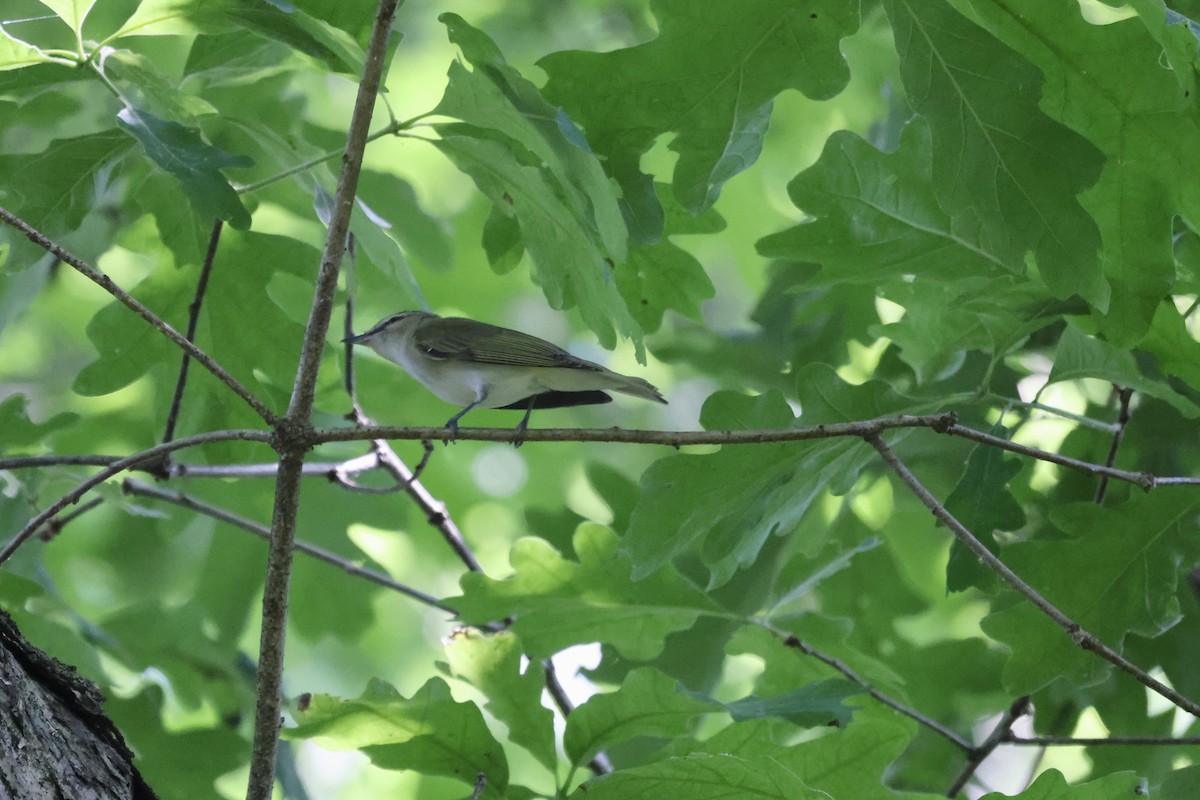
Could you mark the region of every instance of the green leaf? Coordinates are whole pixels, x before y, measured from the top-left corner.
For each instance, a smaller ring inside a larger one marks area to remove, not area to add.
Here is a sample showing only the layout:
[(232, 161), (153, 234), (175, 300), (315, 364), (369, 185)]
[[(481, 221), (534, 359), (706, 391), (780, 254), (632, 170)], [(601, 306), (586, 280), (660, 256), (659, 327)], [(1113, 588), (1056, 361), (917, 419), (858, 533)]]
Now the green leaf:
[(664, 797), (685, 798), (689, 800), (721, 800), (732, 797), (777, 798), (781, 800), (828, 800), (830, 795), (807, 786), (801, 778), (772, 759), (746, 759), (735, 755), (698, 753), (689, 756), (621, 770), (586, 783), (570, 796), (576, 800), (638, 800), (642, 798)]
[(657, 0), (652, 6), (660, 35), (646, 44), (605, 53), (565, 52), (551, 54), (537, 62), (550, 76), (545, 88), (547, 96), (581, 122), (594, 149), (608, 160), (608, 168), (624, 190), (631, 227), (644, 227), (652, 236), (654, 217), (660, 213), (639, 161), (660, 134), (675, 133), (670, 148), (679, 154), (674, 177), (675, 195), (686, 209), (696, 214), (714, 203), (724, 183), (756, 161), (771, 112), (771, 99), (786, 89), (795, 89), (814, 99), (830, 99), (845, 87), (850, 75), (839, 49), (840, 40), (854, 32), (859, 24), (857, 4), (820, 0), (799, 5), (781, 0), (755, 0), (735, 5), (690, 3), (685, 0)]
[(482, 237), (482, 244), (489, 263), (494, 271), (500, 275), (506, 274), (516, 267), (524, 254), (525, 246), (520, 224), (516, 218), (503, 212), (499, 206), (492, 206), (484, 225)]
[(1088, 336), (1069, 324), (1060, 338), (1054, 358), (1054, 365), (1047, 380), (1048, 385), (1056, 382), (1090, 378), (1104, 380), (1162, 400), (1170, 404), (1186, 417), (1193, 418), (1200, 416), (1200, 407), (1172, 389), (1164, 382), (1151, 379), (1143, 375), (1131, 353), (1094, 337)]
[[(1008, 488), (1008, 484), (1022, 469), (1023, 463), (1015, 459), (1006, 459), (1000, 449), (991, 446), (977, 445), (972, 450), (961, 478), (944, 503), (947, 510), (994, 553), (996, 549), (995, 531), (1015, 531), (1026, 523), (1025, 513)], [(961, 591), (973, 586), (986, 587), (994, 584), (995, 577), (959, 540), (955, 538), (946, 570), (947, 590), (952, 592)], [(1007, 430), (997, 426), (990, 433), (1007, 439)]]
[(1162, 786), (1162, 800), (1187, 800), (1200, 794), (1200, 765), (1194, 765), (1176, 771), (1167, 777)]
[(604, 253), (616, 262), (625, 261), (628, 234), (612, 187), (583, 135), (563, 111), (548, 103), (538, 89), (505, 61), (497, 46), (483, 33), (469, 25), (457, 14), (447, 13), (438, 17), (447, 27), (450, 40), (458, 46), (475, 71), (469, 72), (458, 62), (451, 66), (446, 92), (435, 111), (481, 128), (490, 129), (529, 151), (543, 165), (557, 192), (573, 214), (587, 221)]
[(800, 687), (788, 693), (767, 697), (751, 696), (726, 704), (726, 708), (735, 721), (779, 717), (800, 726), (811, 727), (836, 724), (842, 727), (849, 722), (854, 709), (842, 703), (846, 698), (865, 693), (863, 687), (845, 680), (831, 679)]
[[(228, 725), (179, 731), (165, 728), (162, 717), (164, 709), (161, 689), (151, 684), (132, 698), (110, 697), (104, 707), (127, 742), (139, 754), (138, 768), (148, 785), (170, 787), (177, 797), (212, 797), (214, 777), (237, 769), (245, 763), (245, 740), (240, 734)], [(196, 759), (196, 753), (204, 753), (204, 759)]]
[(4, 27), (0, 26), (0, 71), (19, 69), (33, 65), (44, 63), (71, 63), (64, 59), (55, 58), (34, 45), (21, 40), (11, 35)]
[(512, 149), (501, 142), (487, 138), (487, 132), (457, 123), (451, 126), (438, 126), (441, 138), (432, 143), (474, 180), (477, 186), (503, 210), (507, 207), (518, 222), (535, 266), (535, 276), (552, 308), (563, 309), (578, 305), (582, 319), (608, 349), (616, 345), (614, 331), (634, 340), (639, 360), (644, 361), (641, 329), (631, 315), (612, 278), (612, 265), (593, 233), (562, 201), (558, 183), (547, 169), (522, 163)]
[(578, 562), (569, 562), (542, 540), (525, 538), (515, 542), (510, 557), (514, 575), (499, 581), (474, 572), (462, 577), (462, 597), (447, 599), (465, 623), (478, 625), (513, 616), (513, 627), (531, 658), (543, 658), (574, 644), (599, 642), (611, 644), (630, 659), (650, 659), (661, 651), (667, 633), (688, 628), (702, 615), (717, 612), (716, 606), (672, 569), (664, 568), (636, 583), (628, 579), (633, 564), (618, 551), (618, 540), (612, 532), (592, 522), (580, 525), (573, 540)]
[(265, 2), (249, 4), (231, 0), (144, 0), (113, 37), (155, 35), (192, 35), (202, 33), (224, 33), (239, 30), (250, 30), (262, 37), (279, 42), (322, 62), (331, 69), (357, 77), (362, 74), (365, 54), (348, 34), (329, 24), (289, 5)]
[(197, 96), (180, 90), (149, 58), (127, 50), (116, 50), (106, 55), (97, 67), (118, 90), (123, 101), (128, 105), (142, 112), (189, 127), (194, 127), (196, 116), (213, 116), (216, 112), (213, 106)]
[(525, 671), (521, 672), (521, 642), (510, 631), (487, 635), (477, 630), (463, 629), (455, 632), (447, 641), (445, 649), (451, 672), (482, 691), (487, 696), (486, 711), (505, 724), (513, 742), (524, 747), (547, 769), (555, 771), (557, 762), (553, 713), (541, 704), (541, 696), (546, 687), (544, 670), (539, 662), (531, 661)]
[(113, 129), (108, 131), (73, 138), (55, 139), (39, 154), (0, 155), (0, 177), (6, 193), (6, 204), (28, 223), (51, 236), (78, 229), (106, 188), (111, 177), (108, 167), (133, 148), (128, 137)]
[[(115, 392), (140, 378), (156, 365), (177, 360), (181, 353), (177, 346), (120, 302), (114, 300), (97, 312), (87, 325), (87, 334), (98, 354), (97, 360), (83, 368), (75, 379), (73, 391), (85, 396), (99, 396)], [(156, 270), (130, 291), (139, 302), (161, 315), (167, 314), (168, 323), (180, 330), (183, 320), (171, 313), (184, 308), (193, 294), (198, 270), (194, 268), (183, 270)]]
[(944, 3), (914, 3), (909, 0), (887, 0), (885, 5), (895, 33), (903, 79), (909, 102), (930, 124), (934, 151), (933, 180), (940, 206), (950, 212), (952, 230), (980, 250), (993, 254), (1013, 272), (1023, 272), (1026, 252), (1034, 253), (1039, 271), (1051, 291), (1061, 299), (1076, 293), (1101, 308), (1108, 303), (1108, 289), (1102, 276), (1098, 254), (1100, 239), (1096, 224), (1075, 197), (1097, 179), (1103, 157), (1090, 142), (1044, 114), (1037, 105), (1042, 78), (1032, 64)]
[[(1188, 176), (1200, 168), (1200, 134), (1192, 114), (1179, 111), (1194, 104), (1183, 87), (1191, 78), (1162, 67), (1163, 49), (1137, 18), (1096, 26), (1084, 21), (1077, 6), (1028, 0), (1003, 5), (967, 0), (958, 4), (1000, 40), (1025, 55), (1046, 77), (1041, 107), (1064, 124), (1086, 136), (1108, 159), (1096, 185), (1079, 198), (1101, 230), (1104, 273), (1112, 288), (1106, 315), (1101, 322), (1103, 332), (1119, 347), (1131, 346), (1145, 334), (1157, 307), (1175, 279), (1171, 253), (1172, 215), (1182, 215), (1193, 229), (1200, 227), (1200, 201)], [(1053, 218), (1056, 229), (1067, 228), (1062, 218)]]
[(1173, 303), (1168, 301), (1159, 304), (1146, 337), (1139, 343), (1138, 348), (1155, 356), (1159, 367), (1164, 373), (1181, 379), (1193, 388), (1200, 388), (1200, 344), (1187, 329), (1186, 321)]
[(284, 729), (283, 734), (288, 739), (316, 739), (321, 746), (337, 749), (360, 749), (377, 766), (386, 769), (411, 769), (422, 773), (450, 777), (473, 785), (479, 772), (488, 775), (483, 797), (502, 798), (507, 785), (508, 771), (502, 748), (489, 731), (478, 708), (472, 704), (455, 702), (445, 681), (433, 677), (409, 698), (405, 698), (390, 685), (372, 678), (363, 694), (352, 700), (343, 700), (327, 695), (314, 695), (307, 710), (297, 714), (298, 727)]
[[(634, 512), (624, 547), (636, 565), (634, 577), (639, 578), (695, 547), (711, 572), (709, 588), (725, 583), (736, 570), (753, 562), (770, 536), (790, 534), (822, 491), (846, 492), (874, 453), (857, 440), (832, 439), (803, 442), (764, 444), (750, 448), (731, 445), (708, 455), (678, 455), (660, 459), (642, 475), (642, 498)], [(826, 365), (812, 364), (799, 371), (798, 380), (803, 425), (867, 419), (913, 407), (880, 381), (850, 388)], [(773, 391), (753, 399), (728, 391), (712, 394), (702, 410), (701, 422), (708, 430), (792, 427), (798, 423), (781, 395)]]
[[(1050, 519), (1067, 537), (1062, 540), (1024, 542), (1006, 547), (999, 554), (1013, 570), (1065, 614), (1119, 653), (1128, 632), (1155, 637), (1179, 619), (1179, 606), (1175, 594), (1181, 538), (1196, 534), (1195, 511), (1200, 500), (1182, 493), (1137, 496), (1115, 510), (1084, 502), (1053, 508)], [(1005, 687), (1017, 694), (1028, 694), (1061, 677), (1077, 684), (1094, 683), (1108, 672), (1108, 665), (1075, 644), (1070, 635), (1025, 601), (988, 615), (982, 622), (983, 630), (1009, 647), (1012, 653), (1004, 672)]]
[[(728, 752), (759, 765), (759, 770), (765, 770), (767, 764), (774, 763), (808, 791), (818, 790), (817, 798), (852, 798), (856, 800), (897, 800), (901, 795), (884, 784), (884, 775), (912, 740), (916, 724), (893, 713), (869, 707), (858, 714), (845, 729), (832, 729), (819, 738), (786, 745), (776, 743), (763, 720), (733, 724), (703, 742), (692, 740), (676, 752), (713, 756)], [(767, 797), (787, 797), (792, 795), (771, 793), (777, 790), (764, 790)], [(602, 785), (606, 778), (585, 785), (589, 788)], [(929, 795), (908, 794), (912, 800)], [(614, 774), (636, 773), (639, 768)], [(679, 758), (661, 763), (676, 764)], [(730, 795), (712, 794), (714, 798)]]
[(641, 328), (648, 333), (658, 331), (666, 310), (672, 310), (699, 321), (701, 302), (714, 296), (715, 288), (700, 262), (690, 253), (667, 239), (670, 235), (696, 233), (715, 233), (725, 228), (724, 220), (712, 208), (699, 218), (690, 217), (665, 192), (660, 192), (660, 201), (669, 211), (663, 238), (653, 243), (639, 243), (630, 249), (628, 260), (614, 269), (616, 285)]
[(179, 179), (190, 201), (202, 215), (224, 219), (238, 229), (249, 229), (250, 215), (234, 190), (218, 170), (229, 168), (245, 168), (253, 165), (253, 161), (243, 156), (235, 156), (204, 142), (198, 130), (165, 120), (128, 106), (117, 114), (120, 127), (140, 142), (148, 156), (161, 168)]
[(1049, 769), (1040, 774), (1032, 784), (1018, 795), (1010, 795), (994, 792), (982, 796), (979, 800), (1009, 800), (1014, 797), (1023, 800), (1125, 800), (1145, 793), (1142, 780), (1135, 774), (1128, 772), (1112, 774), (1098, 780), (1075, 786), (1068, 785), (1062, 773), (1055, 769)]
[(73, 30), (78, 38), (83, 38), (82, 27), (87, 16), (97, 0), (38, 0), (44, 5), (49, 8)]
[(582, 766), (596, 754), (616, 743), (642, 736), (669, 738), (687, 733), (698, 715), (722, 710), (721, 704), (683, 691), (676, 681), (653, 668), (638, 668), (631, 672), (623, 684), (614, 692), (594, 695), (568, 715), (563, 746), (573, 765)]
[(79, 415), (72, 413), (60, 413), (42, 423), (34, 423), (27, 415), (28, 398), (22, 394), (14, 394), (0, 401), (0, 431), (5, 432), (0, 440), (0, 452), (9, 452), (38, 444), (55, 431), (72, 425), (79, 419)]
[(787, 184), (790, 200), (811, 218), (787, 230), (760, 239), (756, 246), (761, 255), (822, 264), (825, 280), (874, 282), (913, 274), (929, 279), (959, 279), (973, 275), (998, 275), (1017, 269), (992, 242), (983, 241), (959, 224), (939, 204), (932, 182), (932, 147), (928, 124), (920, 118), (905, 127), (898, 150), (884, 154), (850, 131), (837, 131), (828, 139), (819, 161)]
[[(226, 231), (222, 237), (221, 256), (211, 275), (196, 343), (253, 391), (282, 391), (293, 379), (304, 328), (278, 306), (266, 289), (278, 271), (311, 278), (320, 255), (312, 247), (288, 238)], [(119, 302), (114, 301), (99, 311), (87, 326), (88, 335), (100, 357), (81, 371), (73, 388), (84, 395), (105, 395), (127, 385), (161, 362), (178, 367), (179, 348)], [(186, 309), (194, 295), (199, 265), (176, 270), (156, 269), (131, 291), (132, 295), (178, 330), (186, 329)], [(228, 399), (198, 390), (190, 406), (196, 411), (210, 403), (229, 412)], [(263, 349), (278, 354), (270, 359), (262, 359)], [(203, 371), (193, 370), (194, 375), (204, 375)]]
[(412, 183), (397, 177), (365, 169), (360, 179), (359, 198), (369, 202), (390, 225), (387, 230), (398, 242), (407, 256), (432, 270), (441, 271), (450, 269), (454, 259), (452, 242), (441, 221), (422, 207)]

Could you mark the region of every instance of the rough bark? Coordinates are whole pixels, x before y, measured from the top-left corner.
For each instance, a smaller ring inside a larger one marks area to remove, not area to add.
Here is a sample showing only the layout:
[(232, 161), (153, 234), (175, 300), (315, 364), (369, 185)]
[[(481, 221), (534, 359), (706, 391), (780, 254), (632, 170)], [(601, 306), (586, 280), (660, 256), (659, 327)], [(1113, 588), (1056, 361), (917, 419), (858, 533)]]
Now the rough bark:
[(104, 697), (98, 688), (72, 669), (40, 651), (25, 640), (11, 617), (0, 610), (0, 800), (157, 800), (156, 795), (145, 783), (132, 763), (133, 755), (112, 722), (103, 712)]

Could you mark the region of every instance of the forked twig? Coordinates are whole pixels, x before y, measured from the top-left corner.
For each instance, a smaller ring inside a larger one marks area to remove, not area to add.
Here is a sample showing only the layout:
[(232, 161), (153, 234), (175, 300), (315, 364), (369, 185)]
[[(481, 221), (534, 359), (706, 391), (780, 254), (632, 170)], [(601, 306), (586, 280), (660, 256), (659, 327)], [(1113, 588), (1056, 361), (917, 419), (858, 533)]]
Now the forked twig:
[(1078, 646), (1095, 653), (1128, 674), (1153, 691), (1194, 716), (1200, 717), (1200, 705), (1159, 681), (1110, 648), (1053, 605), (995, 556), (927, 490), (878, 434), (864, 437), (880, 454), (901, 480), (932, 513), (941, 522), (988, 567), (1056, 624), (1064, 629)]
[(122, 289), (109, 277), (67, 251), (40, 232), (4, 208), (0, 208), (0, 219), (19, 231), (32, 241), (91, 280), (137, 314), (200, 363), (244, 401), (266, 422), (273, 425), (279, 421), (277, 415), (214, 360), (145, 306)]

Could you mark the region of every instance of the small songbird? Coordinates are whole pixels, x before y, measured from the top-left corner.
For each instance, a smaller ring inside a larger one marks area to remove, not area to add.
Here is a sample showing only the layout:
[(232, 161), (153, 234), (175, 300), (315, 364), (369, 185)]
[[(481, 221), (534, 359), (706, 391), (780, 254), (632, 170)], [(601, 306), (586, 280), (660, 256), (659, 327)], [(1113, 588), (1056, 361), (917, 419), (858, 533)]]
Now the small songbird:
[(388, 316), (366, 332), (346, 338), (345, 342), (363, 345), (400, 366), (437, 397), (462, 409), (445, 423), (453, 438), (457, 431), (458, 422), (472, 407), (525, 410), (514, 440), (518, 444), (534, 409), (606, 403), (612, 400), (605, 389), (661, 403), (667, 402), (656, 388), (643, 379), (619, 374), (595, 363), (580, 359), (551, 343), (529, 334), (463, 318), (443, 318), (425, 311), (405, 311)]

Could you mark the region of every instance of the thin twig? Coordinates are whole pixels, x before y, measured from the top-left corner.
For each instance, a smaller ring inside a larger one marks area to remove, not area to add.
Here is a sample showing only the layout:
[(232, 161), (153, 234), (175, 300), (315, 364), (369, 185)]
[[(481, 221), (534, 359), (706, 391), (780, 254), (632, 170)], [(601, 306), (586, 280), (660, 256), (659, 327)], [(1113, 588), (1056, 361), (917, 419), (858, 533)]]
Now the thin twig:
[[(244, 530), (267, 541), (271, 541), (269, 528), (221, 507), (213, 505), (185, 493), (156, 487), (131, 478), (126, 478), (122, 483), (123, 492), (131, 495), (149, 497), (192, 510)], [(386, 575), (364, 567), (318, 546), (298, 541), (294, 544), (296, 550), (338, 568), (352, 576), (359, 577), (402, 594), (428, 606), (456, 615), (457, 610), (443, 603), (435, 597), (398, 582)]]
[(112, 279), (64, 249), (37, 230), (4, 208), (0, 208), (0, 219), (21, 232), (32, 241), (94, 282), (145, 320), (157, 330), (193, 357), (248, 404), (253, 410), (269, 424), (275, 425), (279, 418), (255, 396), (214, 360), (141, 303), (119, 287)]
[(5, 458), (0, 458), (0, 470), (62, 466), (108, 466), (117, 461), (121, 460), (123, 456), (87, 455), (61, 456), (57, 455), (45, 455), (43, 456), (17, 456)]
[(1029, 696), (1022, 696), (1015, 701), (1003, 714), (987, 738), (979, 745), (972, 748), (967, 756), (967, 763), (946, 792), (946, 797), (955, 798), (961, 790), (975, 773), (980, 765), (998, 746), (1006, 741), (1006, 737), (1011, 735), (1011, 729), (1017, 720), (1029, 713), (1031, 705)]
[[(445, 503), (435, 499), (416, 478), (415, 472), (410, 470), (385, 442), (381, 442), (382, 447), (376, 450), (383, 466), (389, 470), (426, 516), (427, 521), (439, 531), (447, 543), (469, 570), (481, 573), (482, 568), (453, 520), (448, 513)], [(428, 458), (430, 446), (426, 448), (426, 456), (422, 463)]]
[[(182, 463), (176, 463), (171, 466), (170, 477), (191, 478), (276, 478), (280, 465), (276, 462), (254, 464), (197, 465)], [(334, 482), (336, 472), (344, 467), (347, 462), (306, 462), (302, 470), (305, 476), (320, 477)], [(365, 456), (358, 456), (350, 461), (357, 461), (366, 457), (371, 460), (373, 465), (376, 459), (372, 453)]]
[(1110, 745), (1133, 746), (1200, 746), (1200, 737), (1163, 737), (1141, 736), (1118, 736), (1086, 738), (1063, 736), (1047, 736), (1019, 737), (1010, 733), (1004, 739), (1005, 744), (1028, 746), (1106, 746)]
[(1064, 629), (1079, 647), (1095, 653), (1128, 674), (1153, 691), (1194, 716), (1200, 717), (1200, 705), (1159, 681), (1100, 641), (1052, 604), (995, 556), (933, 496), (881, 438), (876, 434), (865, 438), (880, 454), (901, 480), (933, 514), (940, 521), (987, 566), (997, 573), (1004, 581), (1027, 599), (1053, 622)]
[[(308, 170), (315, 166), (343, 155), (343, 149), (329, 151), (288, 168), (281, 172), (254, 183), (241, 186), (235, 186), (235, 191), (241, 194), (251, 193), (294, 175)], [(398, 122), (394, 121), (366, 138), (366, 142), (374, 141), (385, 136), (398, 134), (412, 127), (419, 120), (432, 114), (427, 112), (407, 120)]]
[[(1115, 462), (1117, 453), (1125, 435), (1128, 424), (1131, 418), (1130, 401), (1133, 392), (1133, 388), (1123, 387), (1114, 387), (1117, 393), (1119, 402), (1119, 412), (1112, 439), (1111, 447), (1105, 462), (1106, 467), (1111, 468)], [(1098, 505), (1103, 503), (1108, 487), (1109, 479), (1108, 475), (1102, 475), (1095, 494), (1094, 501)]]
[(872, 698), (902, 714), (911, 718), (944, 738), (965, 752), (971, 752), (972, 744), (957, 733), (938, 722), (875, 688), (845, 663), (814, 648), (793, 634), (758, 619), (758, 624), (782, 641), (785, 646), (799, 651), (828, 665), (865, 690)]
[(1148, 491), (1166, 483), (1200, 485), (1200, 478), (1190, 477), (1159, 479), (1147, 473), (1127, 471), (1083, 461), (1033, 447), (1019, 444), (997, 436), (955, 424), (943, 432), (947, 434), (991, 445), (1012, 452), (1063, 466), (1092, 475), (1106, 476), (1135, 484)]
[[(574, 712), (575, 707), (558, 678), (557, 671), (552, 658), (546, 658), (542, 662), (545, 678), (545, 684), (549, 694), (565, 720)], [(612, 773), (614, 768), (611, 762), (603, 752), (598, 752), (589, 762), (589, 768), (596, 775), (602, 775)]]
[[(187, 330), (185, 336), (188, 341), (194, 344), (200, 312), (214, 262), (223, 226), (223, 219), (216, 218), (213, 226), (204, 260), (201, 267), (193, 300), (189, 307)], [(169, 441), (173, 439), (187, 379), (191, 357), (186, 351), (182, 357), (180, 369), (169, 410), (164, 435), (162, 441)]]
[(62, 515), (51, 520), (44, 526), (44, 530), (37, 533), (38, 538), (44, 541), (49, 541), (57, 536), (67, 524), (104, 503), (103, 498), (93, 498), (71, 512)]
[(1115, 424), (1099, 420), (1035, 401), (1026, 401), (993, 393), (988, 393), (991, 397), (1004, 402), (1005, 404), (1019, 406), (1042, 411), (1052, 415), (1071, 420), (1084, 426), (1110, 433), (1115, 432), (1116, 428)]
[(228, 430), (201, 434), (160, 444), (111, 463), (94, 475), (84, 480), (74, 489), (38, 514), (17, 533), (0, 551), (0, 564), (6, 562), (20, 546), (38, 530), (68, 506), (73, 504), (94, 487), (125, 470), (174, 451), (214, 442), (240, 440), (245, 441), (269, 442), (271, 435), (263, 431), (245, 430)]
[(398, 0), (380, 0), (366, 54), (343, 157), (326, 244), (315, 283), (314, 294), (286, 418), (277, 426), (273, 442), (280, 455), (266, 577), (264, 582), (254, 730), (246, 800), (271, 800), (282, 702), (282, 680), (288, 599), (293, 547), (305, 455), (311, 446), (311, 421), (317, 378), (328, 329), (369, 127), (384, 65), (386, 46)]

